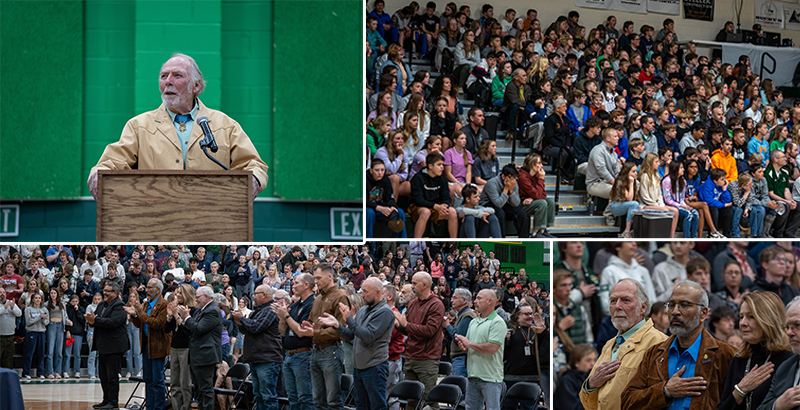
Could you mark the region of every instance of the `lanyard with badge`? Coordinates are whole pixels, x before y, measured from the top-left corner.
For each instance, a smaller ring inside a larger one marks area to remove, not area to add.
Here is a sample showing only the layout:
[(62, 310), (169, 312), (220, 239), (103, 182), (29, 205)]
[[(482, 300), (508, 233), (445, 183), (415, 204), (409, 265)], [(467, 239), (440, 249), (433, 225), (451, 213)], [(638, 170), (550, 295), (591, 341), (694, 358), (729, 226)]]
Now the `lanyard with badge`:
[(527, 329), (527, 333), (523, 332), (523, 328), (520, 328), (520, 334), (522, 335), (525, 342), (524, 351), (525, 356), (530, 356), (531, 354), (531, 348), (532, 340), (530, 337), (530, 328)]

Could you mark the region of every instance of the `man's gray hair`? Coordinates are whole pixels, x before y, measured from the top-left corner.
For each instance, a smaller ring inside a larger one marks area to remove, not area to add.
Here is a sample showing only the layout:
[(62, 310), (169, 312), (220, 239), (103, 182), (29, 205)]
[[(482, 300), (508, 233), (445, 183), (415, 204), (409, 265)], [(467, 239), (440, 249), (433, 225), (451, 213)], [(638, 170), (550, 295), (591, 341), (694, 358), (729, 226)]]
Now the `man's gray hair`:
[(797, 304), (800, 303), (800, 296), (797, 296), (794, 298), (786, 305), (785, 310), (787, 311), (792, 307)]
[(649, 314), (651, 307), (651, 303), (643, 286), (641, 283), (634, 279), (629, 278), (625, 278), (618, 281), (616, 286), (623, 281), (632, 283), (637, 289), (636, 296), (638, 304), (646, 303), (646, 309), (644, 313), (645, 318)]
[(300, 273), (302, 274), (298, 275), (297, 280), (299, 280), (303, 282), (304, 283), (309, 284), (309, 285), (312, 290), (315, 284), (315, 280), (313, 276), (309, 273)]
[(270, 297), (268, 298), (273, 298), (276, 292), (276, 289), (269, 285), (263, 284), (256, 287), (255, 291), (259, 291), (259, 289), (264, 292), (265, 296)]
[(224, 295), (218, 293), (214, 293), (212, 298), (215, 303), (219, 306), (221, 306), (226, 305), (228, 301)]
[(212, 288), (208, 286), (199, 286), (196, 293), (199, 295), (201, 294), (209, 297), (213, 299), (214, 295), (214, 292)]
[(517, 69), (513, 71), (512, 77), (516, 77), (520, 75), (525, 74), (525, 70), (520, 68)]
[(458, 295), (464, 300), (465, 300), (468, 305), (472, 303), (472, 294), (465, 288), (458, 288), (453, 292), (453, 296)]
[(562, 105), (567, 104), (567, 100), (566, 100), (563, 98), (558, 98), (554, 101), (553, 106), (554, 108), (559, 107)]
[[(707, 293), (705, 289), (698, 283), (687, 279), (682, 281), (678, 282), (675, 288), (684, 285), (696, 288), (701, 291), (701, 298), (699, 303), (704, 307), (709, 307), (709, 298)], [(674, 294), (674, 288), (673, 291)]]
[(200, 84), (200, 87), (194, 97), (201, 95), (203, 93), (207, 83), (204, 79), (203, 75), (198, 66), (196, 62), (191, 56), (181, 53), (174, 53), (171, 58), (179, 57), (187, 60), (190, 64), (190, 70), (189, 75), (193, 84), (199, 80)]
[(155, 285), (154, 286), (158, 289), (159, 293), (162, 293), (163, 291), (163, 283), (160, 279), (156, 278), (154, 278), (150, 279), (151, 282), (155, 281)]
[[(289, 300), (290, 296), (289, 293), (282, 289), (277, 289), (272, 296), (276, 299), (284, 299)], [(270, 286), (271, 289), (275, 289), (273, 288)], [(266, 293), (269, 294), (269, 292)]]

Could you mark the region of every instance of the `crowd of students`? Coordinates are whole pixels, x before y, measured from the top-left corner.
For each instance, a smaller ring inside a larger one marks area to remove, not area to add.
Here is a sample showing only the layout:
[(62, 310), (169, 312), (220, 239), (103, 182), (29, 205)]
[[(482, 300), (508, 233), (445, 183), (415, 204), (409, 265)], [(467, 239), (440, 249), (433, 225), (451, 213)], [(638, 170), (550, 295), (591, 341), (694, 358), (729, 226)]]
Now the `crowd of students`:
[[(555, 409), (621, 408), (621, 402), (631, 404), (642, 376), (658, 379), (642, 362), (674, 341), (663, 342), (671, 335), (686, 339), (684, 328), (693, 329), (692, 337), (699, 335), (704, 328), (702, 346), (718, 344), (717, 356), (713, 360), (714, 376), (702, 370), (709, 391), (702, 391), (704, 408), (726, 409), (742, 407), (771, 409), (760, 405), (769, 401), (768, 391), (773, 401), (784, 391), (771, 391), (770, 385), (781, 362), (800, 350), (800, 334), (795, 327), (788, 331), (787, 323), (795, 324), (787, 311), (800, 295), (800, 248), (791, 242), (638, 242), (588, 243), (559, 241), (553, 276), (554, 373), (556, 380)], [(697, 288), (704, 295), (699, 303), (681, 299), (677, 290), (684, 285)], [(743, 380), (745, 363), (752, 354), (751, 370), (766, 366), (762, 374)], [(622, 290), (625, 281), (635, 285), (630, 293)], [(665, 380), (674, 375), (680, 366), (670, 368)], [(687, 348), (681, 339), (680, 355)], [(703, 364), (710, 363), (707, 349)], [(700, 357), (696, 357), (699, 373)]]
[[(0, 246), (3, 288), (0, 298), (0, 366), (14, 368), (15, 343), (24, 344), (21, 378), (31, 380), (33, 366), (39, 379), (96, 378), (96, 349), (92, 349), (93, 325), (84, 320), (85, 313), (92, 313), (108, 294), (101, 294), (101, 289), (121, 289), (119, 295), (128, 312), (127, 335), (130, 346), (123, 376), (141, 375), (144, 346), (140, 346), (140, 323), (129, 313), (146, 304), (144, 297), (154, 279), (162, 285), (161, 294), (169, 304), (167, 326), (157, 331), (173, 332), (171, 356), (185, 352), (190, 336), (180, 332), (180, 325), (169, 326), (183, 306), (191, 308), (193, 317), (200, 313), (193, 305), (195, 289), (212, 288), (214, 302), (222, 311), (221, 357), (230, 365), (253, 356), (244, 340), (244, 334), (260, 336), (272, 331), (245, 332), (240, 326), (245, 317), (259, 323), (264, 297), (255, 297), (262, 285), (272, 288), (268, 301), (285, 307), (284, 315), (297, 315), (296, 324), (319, 319), (309, 316), (309, 300), (329, 298), (331, 292), (314, 286), (318, 266), (325, 266), (333, 272), (331, 285), (348, 299), (354, 316), (361, 306), (374, 306), (373, 295), (362, 297), (367, 279), (379, 284), (386, 301), (405, 319), (406, 310), (420, 292), (417, 273), (430, 280), (426, 291), (445, 308), (434, 336), (425, 336), (426, 340), (440, 339), (441, 352), (434, 352), (433, 359), (453, 362), (453, 374), (467, 378), (467, 349), (459, 348), (458, 337), (466, 337), (472, 313), (471, 303), (481, 290), (489, 290), (496, 303), (487, 308), (497, 315), (512, 331), (506, 338), (506, 348), (498, 353), (499, 368), (494, 368), (491, 373), (503, 375), (508, 387), (519, 381), (545, 383), (549, 371), (548, 300), (547, 288), (530, 279), (525, 270), (506, 267), (491, 251), (485, 252), (479, 244), (423, 242), (379, 242), (356, 246), (142, 246)], [(181, 357), (172, 357), (172, 402), (176, 409), (191, 405), (191, 380), (180, 376)], [(293, 368), (290, 381), (284, 368), (285, 387), (293, 401), (310, 402), (311, 390), (306, 397), (298, 383), (301, 376), (311, 385), (311, 380)], [(311, 343), (298, 326), (295, 339), (285, 338), (278, 348), (296, 361), (303, 350), (301, 340)], [(344, 339), (342, 372), (352, 374), (360, 368), (354, 357), (354, 339)], [(399, 342), (391, 341), (390, 360), (405, 356), (402, 335)], [(403, 378), (402, 366), (392, 368), (389, 388)], [(90, 349), (87, 368), (81, 364), (81, 348), (85, 340)], [(539, 348), (532, 356), (524, 349)], [(416, 338), (408, 324), (408, 338)]]
[[(553, 237), (546, 229), (554, 224), (555, 205), (544, 189), (544, 167), (519, 167), (497, 161), (495, 136), (487, 132), (485, 112), (500, 110), (501, 125), (520, 138), (528, 136), (533, 153), (523, 162), (541, 164), (543, 157), (561, 169), (565, 185), (585, 174), (586, 191), (597, 200), (608, 200), (609, 206), (599, 207), (610, 226), (625, 218), (622, 237), (631, 238), (633, 215), (638, 210), (671, 216), (670, 238), (680, 226), (684, 237), (721, 237), (794, 237), (800, 225), (800, 188), (794, 185), (799, 175), (800, 99), (789, 104), (771, 79), (754, 74), (746, 54), (731, 62), (699, 55), (695, 42), (679, 44), (674, 20), (665, 18), (662, 30), (625, 20), (620, 30), (613, 15), (596, 26), (584, 26), (576, 10), (545, 25), (534, 8), (523, 15), (509, 8), (499, 17), (490, 3), (475, 11), (466, 6), (412, 3), (395, 12), (386, 11), (383, 0), (376, 0), (367, 17), (368, 111), (366, 134), (368, 157), (368, 236), (377, 220), (414, 221), (414, 238), (425, 235), (494, 237), (507, 235), (506, 220), (513, 221), (518, 237)], [(423, 69), (413, 73), (404, 58), (408, 53), (433, 60), (439, 73), (431, 85), (431, 73)], [(406, 236), (405, 228), (395, 221), (394, 237)], [(463, 99), (473, 99), (476, 104), (465, 113), (461, 105)], [(398, 210), (396, 217), (376, 210), (377, 206)], [(430, 221), (442, 229), (427, 229)]]

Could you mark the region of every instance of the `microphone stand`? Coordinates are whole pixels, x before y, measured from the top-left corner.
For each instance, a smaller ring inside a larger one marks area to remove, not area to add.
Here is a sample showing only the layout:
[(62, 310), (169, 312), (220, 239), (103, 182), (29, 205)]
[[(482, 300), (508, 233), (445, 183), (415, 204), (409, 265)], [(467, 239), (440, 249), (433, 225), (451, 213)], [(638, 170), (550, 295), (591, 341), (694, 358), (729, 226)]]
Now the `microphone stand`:
[(200, 143), (200, 145), (203, 151), (208, 158), (217, 164), (224, 169), (229, 171), (230, 169), (225, 165), (210, 155), (207, 149), (208, 145), (210, 145), (208, 140), (205, 137)]

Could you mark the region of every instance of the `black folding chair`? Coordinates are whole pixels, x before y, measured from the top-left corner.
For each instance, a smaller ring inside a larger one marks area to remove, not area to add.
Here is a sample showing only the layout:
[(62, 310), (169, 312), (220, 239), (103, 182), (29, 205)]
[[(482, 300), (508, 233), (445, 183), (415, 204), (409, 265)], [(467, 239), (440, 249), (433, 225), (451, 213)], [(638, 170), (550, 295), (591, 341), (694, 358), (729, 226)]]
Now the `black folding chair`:
[(246, 397), (245, 392), (245, 381), (250, 373), (250, 366), (245, 363), (238, 363), (231, 367), (224, 378), (231, 378), (232, 384), (235, 389), (227, 389), (219, 387), (214, 389), (214, 395), (233, 396), (227, 409), (230, 410), (236, 401), (237, 408), (240, 408), (239, 403), (242, 399)]
[[(460, 388), (456, 385), (450, 384), (442, 384), (440, 383), (433, 388), (428, 394), (425, 399), (426, 405), (433, 403), (437, 403), (440, 404), (440, 409), (449, 410), (456, 408), (461, 400), (462, 392)], [(447, 404), (447, 406), (441, 406), (442, 403)]]
[(355, 408), (354, 385), (354, 379), (353, 375), (342, 373), (340, 381), (340, 385), (341, 395), (343, 400), (343, 404), (347, 407)]
[(501, 406), (501, 408), (506, 408), (506, 402), (510, 401), (515, 404), (512, 408), (517, 408), (516, 402), (524, 401), (532, 402), (535, 409), (537, 403), (538, 403), (542, 397), (542, 392), (541, 388), (538, 384), (529, 382), (518, 382), (508, 389), (504, 396)]
[(130, 376), (129, 381), (137, 382), (136, 386), (135, 386), (126, 402), (124, 408), (128, 408), (130, 403), (134, 398), (143, 400), (142, 401), (140, 406), (140, 410), (144, 410), (146, 407), (146, 400), (145, 396), (137, 396), (135, 395), (139, 387), (144, 381), (143, 377), (137, 376)]
[(451, 375), (452, 371), (452, 364), (449, 362), (444, 361), (440, 361), (439, 363), (439, 367), (438, 374), (442, 376), (447, 376)]
[(425, 388), (424, 384), (418, 381), (403, 380), (393, 387), (388, 397), (406, 401), (406, 403), (410, 400), (415, 400), (417, 403), (413, 409), (409, 408), (407, 404), (404, 406), (405, 410), (420, 410), (423, 400)]
[(459, 387), (462, 393), (465, 393), (467, 388), (468, 383), (468, 379), (462, 376), (450, 375), (443, 378), (438, 384), (446, 384), (455, 385)]

